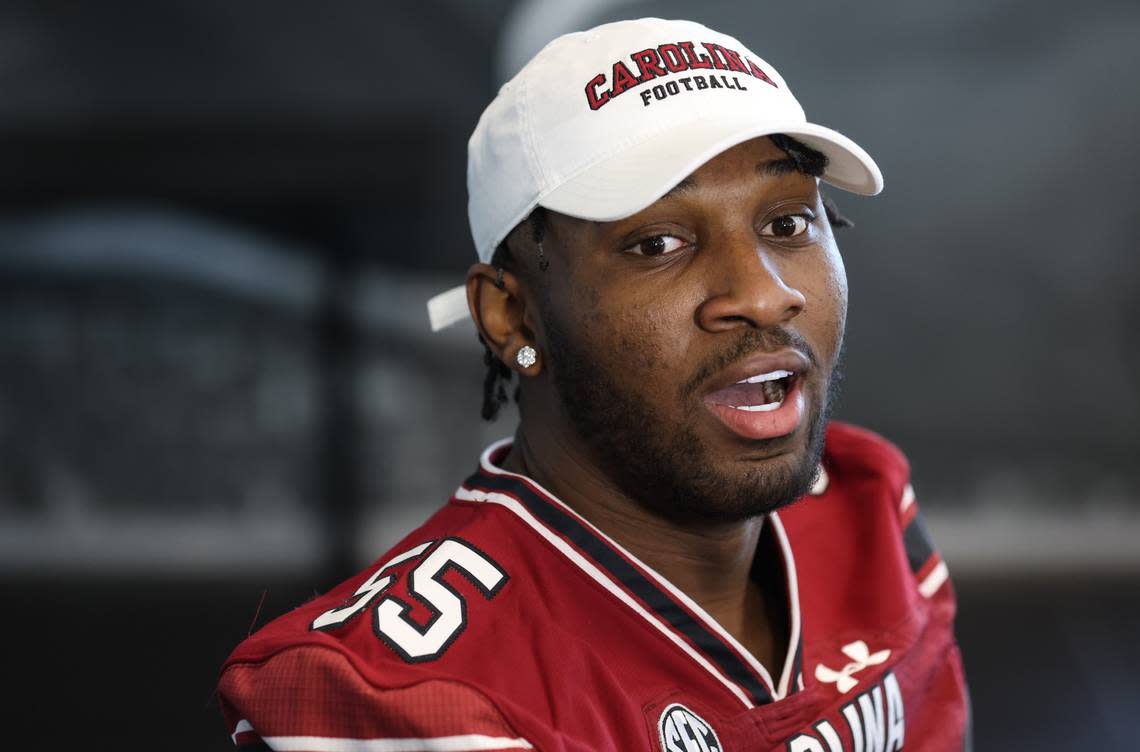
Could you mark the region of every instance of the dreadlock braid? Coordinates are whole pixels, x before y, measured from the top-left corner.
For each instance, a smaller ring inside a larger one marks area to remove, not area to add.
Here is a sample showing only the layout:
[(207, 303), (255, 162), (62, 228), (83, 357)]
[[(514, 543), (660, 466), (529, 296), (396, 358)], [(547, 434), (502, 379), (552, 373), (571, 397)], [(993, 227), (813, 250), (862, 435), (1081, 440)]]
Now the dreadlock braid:
[(483, 360), (487, 369), (484, 380), (483, 401), (481, 414), (484, 420), (492, 421), (496, 419), (501, 408), (507, 401), (506, 385), (511, 379), (512, 371), (496, 356), (492, 352), (480, 334), (479, 339), (484, 348)]

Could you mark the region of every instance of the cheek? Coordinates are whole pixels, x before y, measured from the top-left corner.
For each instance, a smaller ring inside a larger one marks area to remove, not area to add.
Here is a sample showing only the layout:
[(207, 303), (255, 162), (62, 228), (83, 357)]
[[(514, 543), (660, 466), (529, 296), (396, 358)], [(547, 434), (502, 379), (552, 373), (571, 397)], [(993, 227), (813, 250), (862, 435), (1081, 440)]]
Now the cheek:
[(597, 284), (586, 287), (581, 301), (587, 306), (580, 314), (582, 333), (599, 358), (612, 363), (614, 367), (640, 381), (650, 381), (670, 363), (678, 362), (676, 349), (684, 345), (677, 333), (685, 331), (683, 318), (677, 309), (676, 302), (672, 297), (646, 293), (640, 290)]
[(636, 369), (638, 378), (645, 380), (652, 378), (653, 374), (660, 372), (665, 363), (669, 362), (671, 355), (667, 349), (669, 339), (665, 334), (676, 330), (675, 325), (664, 313), (659, 305), (649, 301), (633, 300), (613, 313), (612, 321), (619, 335), (620, 352), (616, 353), (630, 367)]
[(848, 299), (848, 289), (845, 268), (838, 250), (833, 250), (834, 261), (829, 279), (829, 288), (833, 301), (834, 313), (840, 340), (844, 334)]
[(807, 301), (806, 307), (807, 319), (816, 331), (821, 343), (828, 342), (831, 350), (836, 350), (844, 335), (848, 294), (847, 282), (844, 265), (837, 249), (833, 246), (823, 253), (820, 266), (816, 269), (807, 288), (801, 288)]

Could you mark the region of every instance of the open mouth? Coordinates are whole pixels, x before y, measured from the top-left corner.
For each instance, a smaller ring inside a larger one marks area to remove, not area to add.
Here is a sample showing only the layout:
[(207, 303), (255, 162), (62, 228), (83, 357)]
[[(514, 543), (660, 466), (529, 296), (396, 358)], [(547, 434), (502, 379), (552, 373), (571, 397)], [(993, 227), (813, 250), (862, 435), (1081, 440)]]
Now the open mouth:
[(779, 409), (792, 387), (797, 374), (786, 370), (775, 370), (769, 372), (757, 374), (744, 379), (709, 396), (710, 402), (744, 412), (767, 412)]
[(798, 350), (791, 348), (774, 352), (760, 352), (731, 366), (714, 382), (713, 391), (705, 394), (703, 400), (705, 406), (720, 423), (731, 432), (742, 438), (750, 440), (764, 440), (791, 435), (801, 427), (807, 413), (807, 388), (811, 365), (810, 359)]

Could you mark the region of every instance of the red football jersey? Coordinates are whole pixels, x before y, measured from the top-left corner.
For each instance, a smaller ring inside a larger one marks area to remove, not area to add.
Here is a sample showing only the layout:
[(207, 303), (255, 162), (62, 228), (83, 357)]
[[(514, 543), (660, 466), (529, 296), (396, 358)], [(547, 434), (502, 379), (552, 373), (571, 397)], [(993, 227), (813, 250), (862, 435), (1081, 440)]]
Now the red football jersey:
[(223, 711), (237, 746), (271, 750), (388, 752), (493, 750), (686, 752), (960, 750), (969, 746), (968, 702), (962, 666), (952, 630), (955, 602), (947, 570), (922, 526), (903, 455), (888, 442), (864, 430), (834, 422), (828, 429), (822, 472), (812, 495), (766, 518), (761, 541), (782, 565), (788, 599), (790, 640), (784, 665), (765, 667), (691, 599), (532, 480), (497, 467), (508, 446), (502, 441), (485, 451), (479, 467), (444, 507), (367, 570), (265, 626), (236, 649), (223, 668), (220, 686)]

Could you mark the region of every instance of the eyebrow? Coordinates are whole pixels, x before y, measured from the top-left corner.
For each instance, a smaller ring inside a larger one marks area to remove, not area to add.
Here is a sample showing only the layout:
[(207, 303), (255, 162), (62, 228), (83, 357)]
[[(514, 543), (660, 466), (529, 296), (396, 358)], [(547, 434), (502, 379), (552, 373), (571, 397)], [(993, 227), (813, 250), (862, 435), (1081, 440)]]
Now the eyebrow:
[[(778, 177), (799, 172), (798, 166), (795, 160), (790, 158), (782, 158), (761, 162), (756, 165), (756, 170), (759, 175), (770, 177)], [(683, 179), (663, 195), (662, 199), (673, 197), (689, 192), (697, 185), (690, 175)]]
[(758, 164), (756, 169), (761, 175), (777, 177), (797, 172), (800, 172), (798, 163), (790, 157), (766, 161)]

